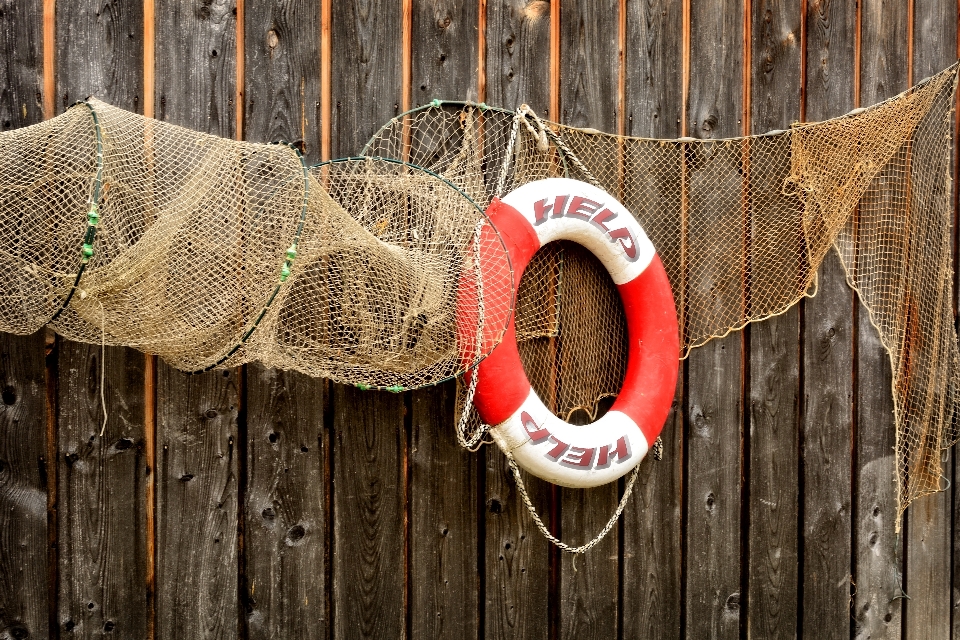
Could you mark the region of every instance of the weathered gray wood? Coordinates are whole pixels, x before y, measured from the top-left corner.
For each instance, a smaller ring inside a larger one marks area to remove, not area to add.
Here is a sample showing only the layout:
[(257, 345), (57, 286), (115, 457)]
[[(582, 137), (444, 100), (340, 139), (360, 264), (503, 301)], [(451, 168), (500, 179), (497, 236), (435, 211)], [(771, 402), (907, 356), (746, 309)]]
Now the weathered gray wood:
[[(351, 387), (334, 384), (332, 397), (334, 417), (332, 437), (334, 462), (333, 527), (333, 620), (335, 637), (401, 637), (406, 633), (407, 581), (407, 434), (405, 428), (405, 397), (383, 392), (363, 392)], [(401, 3), (379, 0), (371, 3), (354, 1), (332, 3), (332, 75), (331, 152), (333, 157), (357, 154), (380, 125), (399, 112), (401, 97)]]
[[(741, 473), (743, 357), (741, 334), (735, 334), (713, 341), (695, 350), (689, 357), (687, 489), (686, 512), (686, 635), (691, 638), (735, 638), (739, 636), (741, 585)], [(691, 136), (705, 138), (732, 136), (741, 134), (742, 58), (742, 3), (719, 0), (691, 4), (690, 86), (687, 110)], [(735, 211), (739, 210), (739, 185), (705, 190), (701, 198), (734, 197), (726, 206)], [(696, 200), (691, 192), (690, 243), (705, 243), (704, 228), (696, 223)], [(713, 269), (731, 269), (729, 256), (714, 255)], [(698, 177), (691, 173), (691, 191), (698, 190)]]
[[(536, 529), (520, 497), (506, 459), (497, 447), (486, 447), (478, 455), (485, 456), (485, 536), (483, 557), (485, 586), (484, 601), (484, 633), (490, 638), (547, 638), (549, 633), (550, 545)], [(550, 64), (550, 9), (547, 3), (533, 0), (487, 3), (486, 98), (488, 103), (513, 109), (526, 102), (539, 113), (547, 114), (550, 98), (549, 74)], [(526, 487), (539, 512), (549, 521), (551, 488), (547, 483), (528, 475), (525, 479)]]
[[(238, 416), (240, 404), (238, 371), (232, 370), (189, 376), (157, 362), (156, 638), (232, 638), (238, 634), (239, 621), (237, 584), (238, 526)], [(236, 19), (233, 2), (220, 0), (186, 4), (159, 0), (156, 7), (156, 112), (159, 119), (229, 138), (235, 135), (236, 43)]]
[[(49, 638), (48, 608), (54, 605), (48, 599), (48, 565), (47, 473), (55, 473), (55, 464), (46, 461), (46, 398), (44, 331), (28, 336), (0, 335), (0, 490), (0, 637)], [(0, 64), (0, 130), (7, 131), (39, 122), (42, 118), (42, 3), (38, 0), (19, 2), (8, 0), (0, 4), (0, 50), (3, 54)]]
[(0, 475), (0, 638), (48, 638), (48, 607), (52, 605), (48, 599), (47, 535), (47, 472), (53, 472), (46, 458), (46, 414), (47, 406), (44, 355), (44, 331), (27, 336), (0, 335)]
[[(61, 340), (58, 344), (58, 535), (59, 599), (57, 617), (61, 630), (79, 638), (100, 637), (105, 633), (146, 638), (148, 622), (146, 573), (147, 555), (145, 498), (147, 469), (144, 445), (144, 355), (128, 348), (109, 348), (102, 360), (100, 347)], [(139, 112), (142, 107), (143, 73), (143, 5), (100, 3), (92, 5), (61, 5), (57, 11), (57, 79), (58, 112), (91, 95), (122, 108)], [(107, 427), (103, 437), (99, 437), (103, 420), (100, 387), (101, 367), (104, 367)]]
[[(410, 452), (410, 593), (409, 612), (411, 637), (458, 638), (476, 637), (480, 626), (478, 562), (478, 500), (479, 456), (461, 449), (456, 441), (454, 412), (455, 384), (450, 382), (440, 386), (417, 391), (412, 394), (412, 428)], [(434, 97), (478, 100), (478, 3), (442, 0), (435, 2), (415, 3), (412, 18), (412, 85), (410, 93), (415, 103), (424, 103)]]
[[(906, 566), (905, 587), (910, 599), (904, 607), (904, 637), (913, 640), (925, 639), (936, 640), (949, 638), (951, 634), (950, 611), (952, 498), (949, 490), (919, 499), (906, 511), (905, 518), (908, 523), (905, 544)], [(957, 5), (943, 0), (920, 0), (914, 3), (914, 24), (910, 26), (914, 34), (912, 67), (914, 81), (930, 76), (948, 66), (957, 59)], [(947, 474), (952, 466), (949, 456), (944, 467)]]
[[(855, 300), (837, 256), (832, 250), (826, 257), (819, 273), (818, 294), (804, 303), (804, 396), (802, 431), (803, 533), (802, 600), (801, 631), (820, 634), (827, 638), (850, 638), (851, 561), (852, 491), (851, 482), (853, 423), (853, 360), (855, 333), (852, 319)], [(806, 119), (813, 122), (848, 112), (854, 105), (854, 46), (856, 34), (856, 7), (845, 3), (810, 3), (807, 14)]]
[(414, 392), (412, 400), (412, 428), (410, 452), (411, 479), (410, 484), (410, 603), (411, 637), (436, 638), (468, 638), (477, 636), (479, 627), (478, 525), (477, 498), (478, 455), (460, 448), (455, 440), (453, 412), (456, 391), (455, 383), (449, 382), (437, 387)]
[[(560, 15), (560, 113), (563, 124), (590, 127), (605, 131), (617, 131), (619, 114), (617, 101), (620, 66), (618, 60), (619, 4), (614, 0), (591, 2), (575, 0), (564, 3)], [(569, 554), (562, 554), (560, 577), (560, 638), (611, 638), (617, 634), (619, 595), (619, 528), (614, 528), (591, 552), (575, 559)], [(603, 528), (619, 502), (618, 482), (588, 490), (561, 489), (561, 538), (572, 544), (583, 544)], [(562, 367), (571, 371), (588, 366), (593, 363), (577, 361), (579, 354), (563, 348), (563, 337), (560, 333)], [(580, 259), (593, 259), (584, 252), (576, 252)], [(610, 157), (611, 164), (618, 158)]]
[[(857, 638), (899, 638), (901, 633), (902, 542), (895, 532), (897, 509), (895, 478), (896, 464), (894, 450), (895, 438), (889, 357), (871, 323), (866, 308), (857, 303), (856, 417), (855, 519), (854, 528), (856, 594), (854, 608)], [(907, 87), (907, 4), (868, 0), (861, 4), (860, 69), (860, 105), (869, 105), (896, 94)]]
[(405, 631), (406, 593), (406, 465), (406, 433), (403, 427), (404, 397), (385, 392), (365, 392), (343, 385), (333, 385), (334, 422), (333, 427), (334, 481), (333, 604), (335, 637), (402, 637)]
[[(677, 638), (681, 628), (682, 502), (684, 391), (681, 374), (675, 401), (661, 435), (664, 446), (664, 459), (656, 462), (650, 454), (643, 463), (632, 497), (623, 514), (622, 591), (622, 638)], [(682, 98), (682, 7), (677, 3), (663, 5), (651, 0), (627, 3), (625, 67), (625, 132), (629, 135), (665, 138), (679, 137), (681, 115), (684, 108)], [(627, 186), (624, 203), (633, 210), (630, 186), (642, 184), (652, 176), (639, 166), (634, 176), (628, 163), (625, 179)], [(659, 182), (657, 194), (671, 194), (661, 205), (664, 210), (677, 210), (681, 186)], [(653, 209), (648, 192), (637, 203)]]
[(372, 133), (401, 111), (401, 34), (401, 5), (387, 0), (333, 2), (332, 11), (332, 37), (333, 67), (332, 74), (331, 153), (334, 158), (359, 154)]
[[(800, 319), (797, 305), (782, 314), (749, 327), (749, 478), (748, 497), (749, 521), (747, 559), (746, 627), (749, 638), (794, 638), (797, 634), (799, 467)], [(751, 16), (750, 125), (752, 134), (786, 128), (800, 117), (801, 33), (801, 7), (797, 3), (768, 0), (753, 3)], [(782, 185), (790, 166), (781, 156), (782, 147), (771, 139), (759, 139), (750, 145), (749, 181), (751, 214), (751, 273), (762, 274), (764, 267), (781, 258), (784, 244), (803, 236), (802, 225), (768, 224), (765, 219), (769, 211), (789, 207), (793, 201), (782, 195)], [(793, 273), (795, 282), (807, 274)]]
[(324, 638), (328, 631), (326, 568), (329, 519), (326, 474), (327, 444), (324, 435), (325, 382), (296, 372), (268, 369), (258, 363), (246, 367), (247, 452), (246, 463), (247, 481), (243, 507), (244, 527), (244, 608), (250, 638)]
[[(323, 638), (328, 632), (327, 542), (329, 529), (327, 463), (329, 443), (324, 432), (326, 382), (292, 371), (280, 371), (253, 364), (246, 366), (246, 490), (243, 507), (244, 528), (242, 598), (250, 638)], [(246, 4), (244, 29), (245, 83), (244, 139), (257, 142), (284, 140), (300, 144), (309, 163), (320, 160), (320, 7), (318, 3), (279, 1)]]

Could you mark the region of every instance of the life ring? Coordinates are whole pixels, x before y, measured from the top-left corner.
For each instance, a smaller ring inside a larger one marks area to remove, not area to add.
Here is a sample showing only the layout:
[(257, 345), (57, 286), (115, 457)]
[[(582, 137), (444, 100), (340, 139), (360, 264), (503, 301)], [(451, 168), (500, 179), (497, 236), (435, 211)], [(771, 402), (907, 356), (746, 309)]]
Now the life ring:
[[(486, 214), (503, 239), (513, 268), (515, 292), (526, 267), (537, 250), (553, 240), (572, 240), (584, 246), (602, 262), (618, 288), (625, 313), (630, 347), (626, 372), (621, 391), (608, 413), (588, 426), (573, 426), (552, 414), (533, 390), (523, 369), (517, 345), (513, 312), (502, 341), (479, 366), (474, 404), (482, 421), (491, 426), (492, 439), (506, 452), (510, 452), (520, 467), (543, 479), (562, 486), (586, 488), (601, 485), (623, 476), (640, 462), (661, 431), (674, 397), (679, 361), (679, 338), (675, 303), (665, 270), (651, 242), (632, 214), (609, 194), (587, 183), (565, 178), (550, 178), (529, 183), (490, 203)], [(499, 296), (508, 289), (498, 286)]]

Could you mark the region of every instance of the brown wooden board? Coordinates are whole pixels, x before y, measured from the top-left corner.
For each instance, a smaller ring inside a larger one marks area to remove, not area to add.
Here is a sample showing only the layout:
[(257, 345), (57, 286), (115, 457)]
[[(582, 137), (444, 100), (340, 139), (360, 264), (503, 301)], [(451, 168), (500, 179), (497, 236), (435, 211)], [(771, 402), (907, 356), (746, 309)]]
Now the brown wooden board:
[[(51, 602), (48, 598), (48, 538), (47, 489), (48, 473), (55, 473), (55, 465), (47, 462), (46, 424), (47, 404), (45, 380), (45, 354), (44, 331), (28, 336), (0, 335), (0, 637), (48, 638)], [(34, 1), (5, 5), (0, 13), (0, 49), (3, 53), (0, 69), (0, 130), (7, 131), (39, 122), (42, 118), (42, 3)]]
[[(215, 371), (190, 377), (161, 362), (157, 362), (156, 638), (236, 638), (241, 623), (238, 608), (238, 491), (240, 456), (239, 446), (240, 380), (237, 370)], [(159, 119), (232, 139), (235, 133), (236, 47), (236, 18), (233, 4), (224, 2), (189, 5), (159, 0), (156, 5), (156, 112)]]
[[(333, 480), (333, 630), (335, 637), (403, 637), (407, 632), (406, 609), (408, 604), (407, 559), (407, 465), (406, 396), (374, 391), (366, 392), (339, 384), (333, 386), (332, 404)], [(332, 3), (332, 23), (331, 152), (333, 157), (359, 154), (368, 137), (400, 110), (402, 42), (401, 3), (381, 0), (371, 3), (350, 1)]]
[[(484, 489), (484, 545), (482, 562), (484, 566), (484, 635), (491, 638), (547, 638), (550, 628), (550, 545), (538, 532), (521, 499), (505, 457), (497, 446), (487, 446), (478, 455), (485, 458)], [(486, 68), (487, 103), (514, 109), (525, 103), (541, 114), (547, 114), (550, 98), (549, 76), (550, 64), (550, 8), (548, 3), (524, 0), (487, 3)], [(550, 485), (527, 474), (525, 478), (526, 487), (539, 512), (549, 521)]]
[[(827, 638), (849, 638), (853, 587), (850, 582), (851, 568), (853, 405), (853, 362), (855, 331), (852, 319), (855, 300), (838, 257), (832, 250), (826, 257), (818, 275), (818, 292), (814, 298), (804, 301), (804, 339), (803, 361), (804, 379), (801, 434), (802, 534), (801, 631), (813, 630)], [(847, 112), (854, 106), (854, 46), (856, 35), (856, 6), (843, 3), (810, 3), (806, 19), (807, 57), (806, 61), (805, 120), (819, 121)]]
[[(681, 597), (682, 540), (681, 481), (683, 470), (683, 378), (681, 374), (675, 400), (661, 435), (664, 448), (663, 460), (657, 462), (650, 453), (643, 463), (631, 498), (622, 516), (622, 638), (674, 638), (678, 636), (682, 619)], [(678, 2), (664, 5), (648, 2), (627, 3), (625, 66), (625, 134), (659, 138), (681, 137), (682, 97), (682, 10)], [(634, 175), (628, 163), (625, 178), (628, 189), (624, 204), (631, 208), (630, 184), (644, 184), (652, 174), (639, 167)], [(664, 208), (679, 206), (680, 186), (660, 182), (656, 194), (670, 194), (670, 201), (662, 204)], [(636, 200), (652, 207), (649, 193)]]
[[(477, 636), (480, 625), (480, 583), (478, 569), (478, 487), (480, 456), (462, 449), (456, 441), (454, 415), (455, 383), (451, 381), (442, 385), (412, 392), (412, 430), (409, 454), (410, 476), (410, 563), (409, 570), (410, 592), (409, 613), (411, 638), (465, 638)], [(434, 98), (478, 99), (478, 3), (441, 0), (436, 2), (414, 4), (411, 28), (411, 95), (415, 104), (423, 104)]]
[[(908, 522), (905, 544), (905, 589), (910, 597), (904, 609), (904, 637), (913, 640), (925, 639), (936, 640), (949, 638), (951, 634), (950, 614), (951, 606), (950, 588), (951, 580), (951, 496), (949, 490), (919, 499), (906, 511), (905, 518)], [(957, 5), (943, 0), (920, 0), (914, 4), (912, 72), (914, 82), (932, 75), (957, 60)], [(952, 452), (944, 452), (946, 474), (952, 465), (949, 456)], [(945, 478), (940, 485), (947, 487), (948, 483)]]
[[(783, 314), (752, 325), (749, 330), (749, 405), (748, 516), (746, 569), (746, 632), (752, 638), (793, 638), (797, 636), (799, 467), (800, 327), (799, 306), (794, 306)], [(769, 1), (754, 3), (751, 14), (750, 133), (786, 128), (800, 117), (801, 35), (801, 7), (798, 3)], [(790, 167), (777, 156), (783, 148), (771, 138), (761, 138), (750, 144), (748, 175), (751, 213), (790, 205), (781, 187)], [(765, 225), (762, 216), (751, 216), (751, 261), (754, 273), (760, 273), (786, 243), (803, 236), (802, 226)], [(790, 274), (796, 279), (806, 278), (806, 272)]]
[[(690, 354), (688, 366), (688, 416), (686, 478), (685, 630), (688, 638), (735, 638), (739, 636), (741, 587), (741, 490), (743, 406), (742, 392), (744, 381), (742, 335), (737, 333), (707, 343)], [(689, 92), (687, 112), (691, 137), (712, 138), (735, 136), (741, 134), (743, 49), (742, 45), (743, 7), (737, 0), (715, 0), (691, 4), (690, 36), (691, 40)], [(699, 188), (701, 197), (714, 198), (739, 193), (739, 182), (722, 189), (698, 187), (698, 178), (693, 171), (690, 178), (692, 204)], [(690, 220), (690, 242), (701, 241), (703, 229)], [(716, 269), (726, 268), (727, 256), (717, 256)], [(727, 204), (734, 212), (740, 209), (738, 197)], [(727, 175), (737, 176), (736, 168)]]
[[(868, 311), (858, 302), (856, 306), (857, 319), (856, 406), (856, 461), (854, 483), (854, 581), (856, 594), (854, 601), (855, 633), (863, 637), (901, 638), (902, 588), (902, 542), (895, 530), (897, 515), (895, 478), (896, 464), (894, 451), (895, 435), (889, 357), (870, 321)], [(861, 4), (860, 63), (860, 105), (870, 105), (894, 95), (908, 87), (908, 8), (906, 4), (867, 0)]]
[[(245, 367), (246, 447), (246, 491), (243, 497), (244, 538), (241, 570), (242, 606), (249, 638), (324, 638), (329, 632), (328, 549), (329, 514), (328, 473), (329, 439), (324, 425), (327, 382), (297, 372), (269, 369), (257, 363)], [(300, 146), (308, 162), (319, 162), (321, 149), (320, 114), (320, 53), (321, 19), (319, 3), (278, 1), (246, 4), (244, 18), (245, 87), (244, 92), (244, 139), (255, 142), (288, 141)]]
[[(105, 632), (124, 637), (146, 637), (148, 622), (147, 604), (146, 469), (144, 421), (144, 356), (132, 349), (109, 347), (102, 359), (101, 346), (58, 341), (58, 540), (59, 598), (57, 619), (62, 633), (79, 638), (101, 637)], [(124, 109), (142, 112), (143, 68), (143, 8), (141, 4), (95, 6), (63, 3), (57, 10), (57, 110), (61, 112), (75, 102), (93, 96)], [(105, 407), (101, 405), (101, 374), (104, 378)], [(107, 416), (106, 432), (100, 437), (105, 409)]]

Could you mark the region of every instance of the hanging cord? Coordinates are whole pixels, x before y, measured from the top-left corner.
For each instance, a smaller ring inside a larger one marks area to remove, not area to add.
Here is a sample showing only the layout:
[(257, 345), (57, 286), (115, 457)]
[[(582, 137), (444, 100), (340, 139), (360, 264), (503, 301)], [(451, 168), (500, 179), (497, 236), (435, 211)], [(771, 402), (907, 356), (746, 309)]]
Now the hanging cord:
[(561, 541), (550, 532), (541, 519), (528, 494), (520, 473), (520, 469), (511, 453), (505, 453), (514, 476), (523, 501), (541, 534), (563, 552), (579, 555), (587, 551), (596, 545), (606, 536), (616, 523), (622, 513), (631, 494), (634, 484), (639, 472), (639, 464), (635, 467), (626, 484), (624, 493), (616, 510), (604, 527), (592, 540), (578, 547), (573, 547)]
[(108, 416), (105, 398), (105, 310), (102, 302), (98, 298), (97, 302), (101, 311), (101, 358), (100, 367), (101, 371), (100, 382), (100, 395), (103, 414), (103, 421), (99, 436), (102, 438), (105, 432)]
[[(585, 178), (595, 187), (604, 189), (600, 183), (562, 139), (559, 134), (545, 124), (542, 119), (525, 103), (518, 109), (518, 113), (522, 112), (522, 119), (529, 132), (538, 140), (538, 149), (542, 152), (546, 152), (549, 147), (547, 141), (548, 137), (559, 150), (566, 160), (570, 161)], [(529, 122), (527, 116), (535, 122), (536, 128)]]
[[(466, 434), (467, 423), (470, 415), (479, 375), (479, 366), (472, 369), (466, 397), (456, 431), (458, 443), (465, 449), (475, 452), (483, 444), (482, 439), (489, 426), (483, 424), (469, 438)], [(483, 345), (485, 306), (484, 305), (480, 247), (482, 232), (485, 220), (481, 218), (476, 224), (473, 243), (474, 251), (474, 259), (477, 277), (477, 301), (478, 315), (477, 338), (477, 354), (482, 353)], [(500, 178), (505, 178), (506, 164)]]

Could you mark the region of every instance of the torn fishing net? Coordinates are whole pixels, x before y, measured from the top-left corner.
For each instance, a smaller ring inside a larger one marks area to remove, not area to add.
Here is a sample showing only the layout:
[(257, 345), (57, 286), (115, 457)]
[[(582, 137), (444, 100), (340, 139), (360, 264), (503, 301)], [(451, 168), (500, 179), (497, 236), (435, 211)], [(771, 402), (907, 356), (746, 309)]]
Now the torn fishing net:
[[(390, 120), (368, 143), (363, 153), (404, 158), (446, 177), (484, 207), (491, 199), (533, 180), (560, 175), (591, 182), (620, 200), (636, 216), (659, 252), (671, 281), (677, 306), (683, 358), (697, 347), (753, 322), (781, 314), (806, 296), (815, 295), (817, 270), (830, 247), (839, 254), (850, 285), (858, 294), (890, 357), (896, 430), (897, 488), (900, 511), (916, 498), (944, 488), (940, 451), (957, 441), (958, 353), (953, 311), (951, 138), (957, 76), (956, 64), (886, 102), (821, 123), (795, 124), (788, 130), (741, 138), (656, 140), (620, 136), (543, 121), (523, 106), (515, 113), (476, 104), (436, 101)], [(627, 351), (624, 315), (615, 289), (599, 262), (574, 243), (553, 243), (537, 253), (520, 282), (517, 304), (517, 336), (526, 372), (537, 393), (559, 417), (595, 419), (602, 399), (617, 395), (625, 368)], [(469, 410), (466, 394), (461, 393), (458, 410)], [(482, 428), (474, 415), (468, 433)]]

